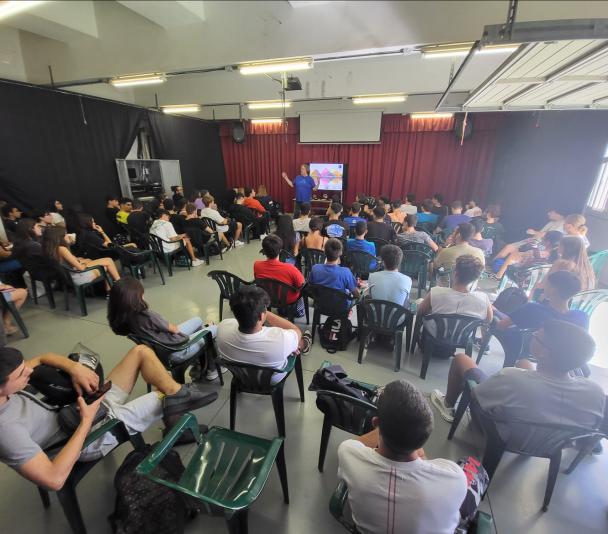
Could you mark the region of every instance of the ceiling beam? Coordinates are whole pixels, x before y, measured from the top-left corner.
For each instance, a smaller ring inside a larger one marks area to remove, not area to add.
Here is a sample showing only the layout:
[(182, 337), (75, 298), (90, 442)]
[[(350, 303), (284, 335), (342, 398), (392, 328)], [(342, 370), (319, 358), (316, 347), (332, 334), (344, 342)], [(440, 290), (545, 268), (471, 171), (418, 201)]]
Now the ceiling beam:
[(199, 23), (205, 21), (204, 1), (191, 1), (179, 0), (175, 1), (157, 0), (152, 1), (146, 0), (116, 0), (119, 4), (163, 28), (168, 29), (195, 23)]

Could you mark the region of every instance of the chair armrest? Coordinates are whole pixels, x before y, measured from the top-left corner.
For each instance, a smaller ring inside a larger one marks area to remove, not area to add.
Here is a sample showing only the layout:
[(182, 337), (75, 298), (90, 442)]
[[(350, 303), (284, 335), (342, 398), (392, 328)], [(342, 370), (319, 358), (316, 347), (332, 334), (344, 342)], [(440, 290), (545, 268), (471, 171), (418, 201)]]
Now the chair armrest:
[(298, 356), (294, 354), (291, 354), (288, 358), (286, 365), (281, 369), (272, 369), (277, 373), (288, 373), (292, 371), (295, 366)]
[(208, 334), (210, 334), (210, 330), (204, 329), (196, 333), (194, 337), (186, 341), (181, 344), (175, 345), (168, 345), (157, 341), (150, 338), (144, 338), (149, 342), (165, 350), (172, 352), (176, 352), (184, 350), (188, 348), (195, 343), (199, 342), (202, 339)]
[(84, 449), (107, 433), (120, 426), (123, 426), (123, 424), (120, 420), (116, 419), (111, 419), (103, 424), (98, 428), (88, 434), (83, 444), (82, 450)]
[(348, 494), (348, 489), (344, 481), (339, 481), (338, 485), (335, 490), (330, 499), (329, 506), (329, 511), (336, 520), (351, 533), (356, 533), (358, 532), (354, 524), (345, 519), (343, 514), (344, 508), (347, 502)]

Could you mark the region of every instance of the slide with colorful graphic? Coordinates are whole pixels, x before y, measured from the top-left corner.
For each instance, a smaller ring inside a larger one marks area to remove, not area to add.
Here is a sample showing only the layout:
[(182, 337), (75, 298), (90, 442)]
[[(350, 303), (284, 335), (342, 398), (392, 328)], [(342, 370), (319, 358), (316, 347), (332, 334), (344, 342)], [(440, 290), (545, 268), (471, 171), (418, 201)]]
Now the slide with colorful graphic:
[(318, 189), (323, 190), (342, 191), (343, 187), (343, 179), (344, 165), (341, 163), (310, 163), (310, 175), (316, 180), (318, 180)]

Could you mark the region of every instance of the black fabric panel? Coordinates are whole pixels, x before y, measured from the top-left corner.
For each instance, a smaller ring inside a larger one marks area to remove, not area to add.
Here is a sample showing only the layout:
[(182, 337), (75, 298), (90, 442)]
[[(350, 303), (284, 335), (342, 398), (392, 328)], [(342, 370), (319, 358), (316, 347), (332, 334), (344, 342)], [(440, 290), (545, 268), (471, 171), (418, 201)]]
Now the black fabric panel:
[(148, 116), (151, 128), (154, 157), (160, 159), (179, 159), (183, 185), (187, 194), (196, 189), (208, 189), (217, 197), (226, 191), (226, 178), (219, 134), (219, 126), (215, 123), (184, 117), (177, 117), (154, 111), (149, 111)]
[(556, 208), (564, 214), (583, 213), (587, 200), (598, 174), (608, 141), (608, 111), (591, 110), (587, 111), (544, 111), (539, 113), (523, 112), (513, 112), (506, 114), (506, 120), (499, 133), (490, 188), (489, 198), (501, 205), (503, 214), (502, 221), (511, 239), (521, 239), (528, 227), (539, 228), (547, 221), (546, 212), (551, 208)]
[(27, 86), (1, 82), (0, 90), (0, 197), (26, 209), (46, 206), (51, 199), (60, 199), (66, 207), (79, 204), (102, 221), (105, 195), (121, 193), (114, 159), (126, 156), (134, 140), (138, 125), (146, 110), (121, 104)]

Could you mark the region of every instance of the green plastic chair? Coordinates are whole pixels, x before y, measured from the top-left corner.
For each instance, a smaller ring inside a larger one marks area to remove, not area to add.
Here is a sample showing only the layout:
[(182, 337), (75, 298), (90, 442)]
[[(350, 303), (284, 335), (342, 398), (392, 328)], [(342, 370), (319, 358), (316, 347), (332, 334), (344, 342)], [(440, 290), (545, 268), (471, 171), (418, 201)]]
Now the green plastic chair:
[(579, 310), (585, 312), (590, 317), (598, 306), (603, 303), (608, 301), (608, 290), (602, 289), (598, 289), (594, 290), (590, 290), (581, 292), (572, 297), (569, 307), (572, 310)]
[(417, 280), (417, 298), (421, 298), (421, 291), (426, 291), (428, 279), (429, 267), (433, 257), (421, 250), (411, 249), (412, 248), (407, 249), (402, 245), (403, 256), (399, 271), (403, 274)]
[[(223, 510), (230, 534), (246, 534), (248, 530), (247, 514), (250, 507), (262, 492), (275, 462), (279, 473), (285, 504), (289, 503), (287, 474), (283, 450), (283, 438), (279, 437), (268, 440), (218, 427), (212, 427), (207, 434), (202, 435), (199, 430), (198, 422), (193, 414), (185, 414), (166, 436), (136, 468), (137, 473), (153, 481), (200, 500), (209, 515), (218, 509)], [(196, 438), (197, 446), (178, 483), (160, 478), (154, 474), (154, 470), (179, 438), (181, 434), (190, 429)]]
[[(167, 241), (153, 234), (151, 232), (148, 236), (151, 248), (154, 253), (158, 258), (163, 260), (168, 270), (169, 276), (173, 276), (173, 261), (178, 256), (185, 256), (188, 270), (191, 268), (191, 260), (188, 254), (183, 240), (175, 241)], [(169, 252), (164, 251), (163, 243), (179, 244), (177, 248)]]
[(589, 260), (594, 271), (597, 280), (599, 279), (608, 259), (608, 249), (606, 250), (600, 251), (590, 255)]
[[(530, 298), (533, 289), (540, 280), (548, 273), (551, 268), (550, 264), (541, 265), (535, 266), (525, 270), (523, 277), (526, 282), (521, 288), (525, 293)], [(505, 289), (509, 287), (520, 287), (517, 282), (517, 281), (510, 278), (507, 273), (501, 278), (497, 291), (498, 295)]]
[[(62, 265), (61, 268), (64, 273), (65, 310), (69, 311), (68, 287), (73, 288), (79, 303), (82, 317), (88, 315), (85, 296), (85, 290), (94, 285), (101, 282), (106, 282), (110, 287), (112, 283), (103, 266), (93, 266), (86, 268), (81, 271)], [(96, 271), (100, 274), (96, 278), (89, 282), (82, 284), (75, 284), (72, 279), (71, 274), (76, 274), (90, 271)]]

